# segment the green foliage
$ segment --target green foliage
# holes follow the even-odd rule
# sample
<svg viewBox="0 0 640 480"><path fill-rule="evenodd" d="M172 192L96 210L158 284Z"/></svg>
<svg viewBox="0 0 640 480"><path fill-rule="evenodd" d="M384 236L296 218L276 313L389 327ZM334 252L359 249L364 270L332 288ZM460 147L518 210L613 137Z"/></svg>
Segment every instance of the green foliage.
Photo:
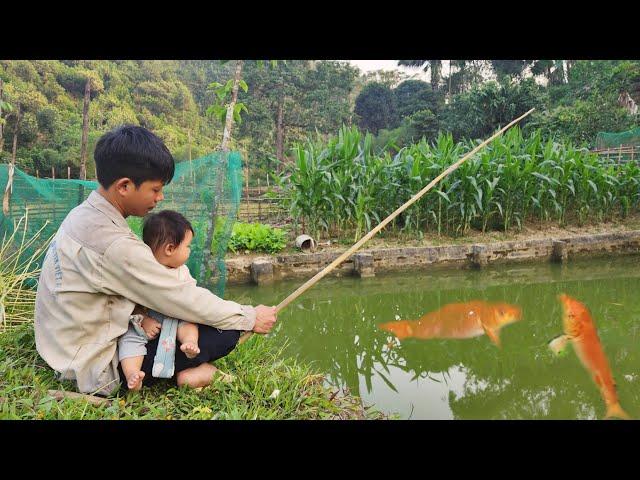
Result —
<svg viewBox="0 0 640 480"><path fill-rule="evenodd" d="M592 98L588 100L578 100L570 106L559 106L549 111L534 112L528 125L529 129L540 129L544 136L549 138L564 139L586 147L593 147L598 133L602 131L607 132L626 130L634 126L634 118L622 108L602 99Z"/></svg>
<svg viewBox="0 0 640 480"><path fill-rule="evenodd" d="M398 85L393 91L396 101L398 115L402 118L411 116L417 112L427 110L437 113L444 105L444 100L443 95L439 92L434 92L429 84L425 82L417 80L407 80Z"/></svg>
<svg viewBox="0 0 640 480"><path fill-rule="evenodd" d="M621 165L603 165L597 156L568 142L545 141L539 130L525 138L518 127L514 127L468 160L401 215L389 227L418 233L427 229L452 235L463 235L472 228L483 230L521 228L527 220L555 220L560 224L585 222L591 220L601 221L615 215L625 216L639 208L640 196L639 167L631 162ZM337 137L296 145L293 151L296 162L283 174L289 181L283 184L287 198L285 203L296 221L308 224L316 236L354 232L357 239L407 201L434 178L477 144L469 141L456 143L451 135L440 134L432 144L424 140L405 147L392 156L388 150L374 150L371 135L364 136L356 129L343 128Z"/></svg>
<svg viewBox="0 0 640 480"><path fill-rule="evenodd" d="M286 231L281 229L258 223L251 223L249 224L237 222L233 227L232 234L229 240L229 250L235 253L246 250L251 251L271 253L277 253L286 247L287 239Z"/></svg>
<svg viewBox="0 0 640 480"><path fill-rule="evenodd" d="M63 420L127 419L148 420L287 419L385 419L383 415L372 409L363 408L359 398L350 395L336 396L324 383L324 376L311 367L283 355L284 347L276 348L271 340L257 335L248 342L239 346L229 355L217 361L216 366L236 377L232 383L225 383L214 379L212 384L199 391L186 387L177 388L169 382L160 382L151 387L145 387L139 392L131 392L121 389L103 405L97 406L82 400L68 399L57 401L48 393L49 389L75 391L72 382L59 382L55 377L55 372L37 355L32 321L4 333L0 333L0 419Z"/></svg>
<svg viewBox="0 0 640 480"><path fill-rule="evenodd" d="M519 115L532 108L540 108L543 104L545 98L541 88L530 78L516 84L489 82L474 87L468 92L455 96L443 113L442 129L452 133L454 139L471 138L475 139L487 137L497 128L506 124ZM526 125L528 119L524 119L522 126Z"/></svg>
<svg viewBox="0 0 640 480"><path fill-rule="evenodd" d="M396 102L393 92L390 88L380 83L373 82L366 85L355 100L355 106L354 113L359 116L359 126L363 129L369 131L376 135L380 129L396 128L398 121Z"/></svg>
<svg viewBox="0 0 640 480"><path fill-rule="evenodd" d="M430 109L415 111L408 119L408 125L412 132L412 138L416 139L425 138L428 140L433 140L437 136L439 129L439 121L435 114Z"/></svg>
<svg viewBox="0 0 640 480"><path fill-rule="evenodd" d="M227 97L231 95L234 83L234 79L229 79L224 85L218 82L209 83L208 90L216 95L216 102L209 106L206 111L206 114L215 118L220 122L224 124L229 105L227 102ZM234 122L241 124L241 111L249 112L245 104L241 102L237 102L234 106L233 113ZM248 85L243 79L238 82L239 87L246 93L248 90Z"/></svg>
<svg viewBox="0 0 640 480"><path fill-rule="evenodd" d="M0 61L0 74L5 82L2 116L4 127L4 144L3 161L10 152L18 107L22 115L18 140L18 156L20 165L33 175L39 170L40 174L50 175L52 166L71 166L72 175L79 171L79 154L81 137L83 97L87 78L91 80L91 101L89 113L89 175L93 174L92 152L97 138L109 129L124 123L141 124L153 129L167 144L178 160L188 158L188 131L191 131L192 158L211 152L217 144L220 135L201 114L190 89L180 77L179 62L165 61L46 61ZM185 78L191 73L186 67ZM56 150L58 155L52 155L51 150ZM57 176L67 174L58 171Z"/></svg>

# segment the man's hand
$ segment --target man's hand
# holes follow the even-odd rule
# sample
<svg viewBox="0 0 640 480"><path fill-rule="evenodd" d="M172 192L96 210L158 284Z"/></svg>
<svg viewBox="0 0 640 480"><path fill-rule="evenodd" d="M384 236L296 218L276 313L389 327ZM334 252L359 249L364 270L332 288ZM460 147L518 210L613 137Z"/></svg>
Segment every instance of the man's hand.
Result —
<svg viewBox="0 0 640 480"><path fill-rule="evenodd" d="M252 332L263 334L269 333L275 324L276 320L277 320L276 307L271 307L263 305L259 305L255 307L256 313L256 321Z"/></svg>
<svg viewBox="0 0 640 480"><path fill-rule="evenodd" d="M146 334L149 339L153 339L157 336L161 329L161 323L151 317L144 315L141 324L142 328Z"/></svg>

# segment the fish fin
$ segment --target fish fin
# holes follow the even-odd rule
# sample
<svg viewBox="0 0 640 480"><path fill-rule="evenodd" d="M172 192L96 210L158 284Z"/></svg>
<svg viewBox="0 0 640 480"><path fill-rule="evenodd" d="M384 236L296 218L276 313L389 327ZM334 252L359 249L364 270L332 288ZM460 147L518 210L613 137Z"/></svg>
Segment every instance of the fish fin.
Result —
<svg viewBox="0 0 640 480"><path fill-rule="evenodd" d="M489 328L483 325L485 332L489 338L494 344L500 348L501 347L501 343L499 334L499 330Z"/></svg>
<svg viewBox="0 0 640 480"><path fill-rule="evenodd" d="M567 351L567 346L569 342L570 338L567 334L561 334L553 339L548 343L549 349L557 356L564 355Z"/></svg>
<svg viewBox="0 0 640 480"><path fill-rule="evenodd" d="M627 420L632 418L622 409L619 403L617 403L607 407L607 411L606 414L605 419L612 418L618 418Z"/></svg>

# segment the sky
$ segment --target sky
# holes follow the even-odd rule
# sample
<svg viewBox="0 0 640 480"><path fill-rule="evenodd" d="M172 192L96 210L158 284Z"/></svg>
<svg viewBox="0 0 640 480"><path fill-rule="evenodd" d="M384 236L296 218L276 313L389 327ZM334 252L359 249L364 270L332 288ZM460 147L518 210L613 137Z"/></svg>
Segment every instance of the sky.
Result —
<svg viewBox="0 0 640 480"><path fill-rule="evenodd" d="M419 68L415 68L401 67L397 65L398 60L348 60L351 64L358 67L364 73L377 70L398 70L416 79L427 81L429 80L428 74L424 72Z"/></svg>

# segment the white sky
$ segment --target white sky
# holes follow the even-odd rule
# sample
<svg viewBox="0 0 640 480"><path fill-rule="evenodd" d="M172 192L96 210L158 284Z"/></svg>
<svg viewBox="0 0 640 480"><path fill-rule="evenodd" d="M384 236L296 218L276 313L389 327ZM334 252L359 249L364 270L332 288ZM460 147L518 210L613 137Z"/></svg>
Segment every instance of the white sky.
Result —
<svg viewBox="0 0 640 480"><path fill-rule="evenodd" d="M428 74L419 68L410 68L397 65L398 60L347 60L353 65L358 67L364 73L377 70L398 70L415 79L427 81L429 80Z"/></svg>

